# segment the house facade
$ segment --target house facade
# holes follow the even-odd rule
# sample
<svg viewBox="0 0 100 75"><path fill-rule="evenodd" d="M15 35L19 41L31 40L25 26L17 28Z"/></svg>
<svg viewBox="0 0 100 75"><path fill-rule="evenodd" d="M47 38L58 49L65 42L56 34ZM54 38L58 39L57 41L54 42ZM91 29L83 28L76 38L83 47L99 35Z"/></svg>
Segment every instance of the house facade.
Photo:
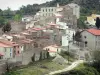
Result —
<svg viewBox="0 0 100 75"><path fill-rule="evenodd" d="M53 15L56 11L57 7L43 7L45 8L41 8L40 11L40 15L43 17L48 17L53 16Z"/></svg>
<svg viewBox="0 0 100 75"><path fill-rule="evenodd" d="M70 6L73 10L73 16L74 14L77 18L78 20L80 16L80 6L79 5L74 3L71 3L67 5Z"/></svg>
<svg viewBox="0 0 100 75"><path fill-rule="evenodd" d="M100 48L100 30L96 29L86 29L88 30L84 30L82 33L82 42L84 43L84 47L86 47L92 50L99 50Z"/></svg>
<svg viewBox="0 0 100 75"><path fill-rule="evenodd" d="M6 45L2 43L0 43L0 59L1 59L13 58L13 47L8 45Z"/></svg>

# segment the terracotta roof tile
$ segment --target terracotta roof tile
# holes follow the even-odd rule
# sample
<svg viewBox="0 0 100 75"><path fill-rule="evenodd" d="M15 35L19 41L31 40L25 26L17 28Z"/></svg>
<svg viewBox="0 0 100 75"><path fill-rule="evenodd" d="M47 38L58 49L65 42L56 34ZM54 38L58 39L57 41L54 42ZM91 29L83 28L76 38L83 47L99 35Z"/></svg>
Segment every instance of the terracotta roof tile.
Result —
<svg viewBox="0 0 100 75"><path fill-rule="evenodd" d="M27 39L22 40L20 42L24 44L25 43L30 43L34 40Z"/></svg>
<svg viewBox="0 0 100 75"><path fill-rule="evenodd" d="M98 29L87 29L88 32L94 35L99 36L100 36L100 30Z"/></svg>
<svg viewBox="0 0 100 75"><path fill-rule="evenodd" d="M32 28L32 29L37 31L46 29L44 28Z"/></svg>
<svg viewBox="0 0 100 75"><path fill-rule="evenodd" d="M32 35L27 32L21 32L21 34L26 35Z"/></svg>
<svg viewBox="0 0 100 75"><path fill-rule="evenodd" d="M57 52L54 50L49 50L48 52L53 53Z"/></svg>
<svg viewBox="0 0 100 75"><path fill-rule="evenodd" d="M38 31L31 29L26 30L32 32L36 32Z"/></svg>
<svg viewBox="0 0 100 75"><path fill-rule="evenodd" d="M0 40L0 43L2 43L9 46L17 46L19 45L15 42L13 42L5 40Z"/></svg>
<svg viewBox="0 0 100 75"><path fill-rule="evenodd" d="M48 23L48 25L53 26L60 26L58 24L52 23Z"/></svg>
<svg viewBox="0 0 100 75"><path fill-rule="evenodd" d="M12 46L1 43L0 42L0 47L12 47Z"/></svg>

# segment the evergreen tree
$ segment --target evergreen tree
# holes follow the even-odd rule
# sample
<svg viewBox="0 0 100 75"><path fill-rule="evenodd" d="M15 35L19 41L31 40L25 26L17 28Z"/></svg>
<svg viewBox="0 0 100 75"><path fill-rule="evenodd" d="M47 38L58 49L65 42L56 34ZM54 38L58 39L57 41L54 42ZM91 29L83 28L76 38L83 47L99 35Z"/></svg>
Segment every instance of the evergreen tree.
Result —
<svg viewBox="0 0 100 75"><path fill-rule="evenodd" d="M100 27L100 20L98 16L96 19L96 24L95 24L98 30Z"/></svg>
<svg viewBox="0 0 100 75"><path fill-rule="evenodd" d="M9 32L11 29L11 24L8 22L7 24L3 26L2 30L5 34L5 32Z"/></svg>
<svg viewBox="0 0 100 75"><path fill-rule="evenodd" d="M78 44L78 46L80 41L81 43L81 32L79 31L78 30L75 34L74 40L75 38L75 40Z"/></svg>

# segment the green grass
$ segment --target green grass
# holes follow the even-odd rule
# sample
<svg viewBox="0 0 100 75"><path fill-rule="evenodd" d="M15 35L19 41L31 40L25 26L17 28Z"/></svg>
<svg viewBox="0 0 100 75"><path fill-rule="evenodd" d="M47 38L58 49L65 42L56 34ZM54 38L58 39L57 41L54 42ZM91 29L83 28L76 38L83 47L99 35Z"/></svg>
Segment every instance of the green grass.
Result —
<svg viewBox="0 0 100 75"><path fill-rule="evenodd" d="M60 65L61 64L55 63L55 62L52 62L52 59L48 60L47 58L46 60L40 61L39 62L35 62L23 67L25 67L17 68L17 69L12 70L12 72L9 75L43 75L46 74L52 71L56 71L56 70L59 70L62 69L66 67L66 65ZM47 68L44 68L40 66L43 66ZM8 75L8 74L7 75Z"/></svg>
<svg viewBox="0 0 100 75"><path fill-rule="evenodd" d="M75 68L73 69L78 70L85 68L87 67L83 64L85 63L83 63L81 64Z"/></svg>
<svg viewBox="0 0 100 75"><path fill-rule="evenodd" d="M69 57L69 61L71 62L75 61L75 59L72 55L68 55L68 53L66 52L62 52L60 55L66 59L67 61Z"/></svg>
<svg viewBox="0 0 100 75"><path fill-rule="evenodd" d="M15 68L9 73L11 74L4 74L7 75L43 75L48 74L48 73L53 71L60 70L67 67L68 65L69 64L64 64L62 65L58 63L56 63L52 61L54 59L52 58L50 59L46 59L44 60L31 63L30 64L26 66L22 66L19 68ZM64 54L61 55L66 59L68 58L68 55ZM71 57L69 57L70 61L71 61L75 60Z"/></svg>

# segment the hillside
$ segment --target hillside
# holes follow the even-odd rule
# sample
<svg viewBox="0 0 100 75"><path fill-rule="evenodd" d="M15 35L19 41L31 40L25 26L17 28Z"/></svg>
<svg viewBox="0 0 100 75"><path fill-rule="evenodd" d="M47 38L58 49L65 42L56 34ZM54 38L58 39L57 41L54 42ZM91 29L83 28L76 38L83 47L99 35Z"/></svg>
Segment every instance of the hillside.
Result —
<svg viewBox="0 0 100 75"><path fill-rule="evenodd" d="M100 13L100 7L99 9L100 5L100 1L98 0L52 0L52 1L41 4L40 5L36 4L24 6L21 7L20 10L19 9L17 13L22 13L24 15L33 15L38 11L39 11L41 7L45 7L56 6L57 2L58 3L61 5L65 5L72 2L80 5L81 7L81 15L90 15L92 13Z"/></svg>

